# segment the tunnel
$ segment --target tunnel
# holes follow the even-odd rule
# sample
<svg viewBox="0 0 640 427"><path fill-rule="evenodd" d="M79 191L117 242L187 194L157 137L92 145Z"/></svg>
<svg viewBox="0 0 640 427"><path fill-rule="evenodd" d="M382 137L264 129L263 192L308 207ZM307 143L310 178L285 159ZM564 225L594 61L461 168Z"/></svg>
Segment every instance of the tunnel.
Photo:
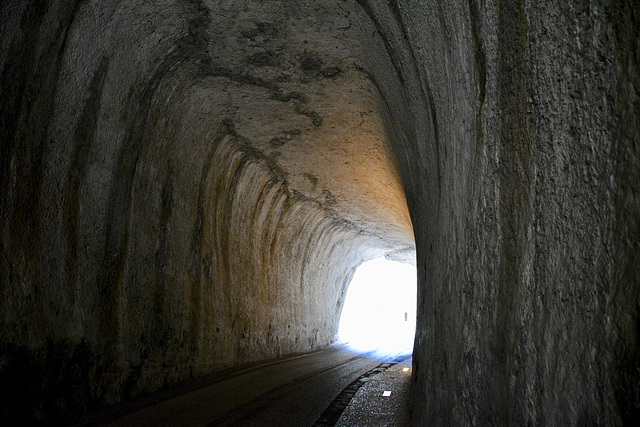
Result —
<svg viewBox="0 0 640 427"><path fill-rule="evenodd" d="M414 263L418 277L410 400L413 425L624 425L640 418L640 8L634 0L537 1L521 0L418 1L382 0L172 0L156 2L101 0L10 0L0 3L0 413L6 424L57 423L194 378L246 364L320 349L335 343L346 292L358 266L379 257Z"/></svg>

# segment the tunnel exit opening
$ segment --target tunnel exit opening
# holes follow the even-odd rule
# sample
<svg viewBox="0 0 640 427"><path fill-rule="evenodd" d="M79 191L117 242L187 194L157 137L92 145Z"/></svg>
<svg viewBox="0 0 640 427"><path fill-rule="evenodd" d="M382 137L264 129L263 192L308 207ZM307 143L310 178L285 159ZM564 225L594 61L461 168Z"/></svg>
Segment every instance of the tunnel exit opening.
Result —
<svg viewBox="0 0 640 427"><path fill-rule="evenodd" d="M382 360L412 354L416 320L416 268L411 264L388 260L382 257L364 263L358 268L348 288L340 320L338 334L339 342L359 353L367 353Z"/></svg>

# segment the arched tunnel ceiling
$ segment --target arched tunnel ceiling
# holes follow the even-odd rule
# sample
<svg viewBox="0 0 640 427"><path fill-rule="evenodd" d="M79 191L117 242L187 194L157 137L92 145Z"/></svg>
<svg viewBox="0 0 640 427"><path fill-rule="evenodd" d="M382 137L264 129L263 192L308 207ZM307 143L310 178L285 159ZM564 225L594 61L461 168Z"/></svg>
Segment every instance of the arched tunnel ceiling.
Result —
<svg viewBox="0 0 640 427"><path fill-rule="evenodd" d="M352 15L361 15L357 5L321 2L304 4L248 2L245 6L233 1L212 14L206 28L199 28L207 35L202 41L210 49L210 75L197 83L201 103L194 103L218 120L223 117L232 122L247 144L259 151L284 175L289 189L316 201L345 221L367 233L387 241L396 248L413 247L412 230L400 177L385 124L385 111L376 87L363 70L363 53L359 46L361 27L353 24Z"/></svg>
<svg viewBox="0 0 640 427"><path fill-rule="evenodd" d="M264 160L292 192L315 201L340 219L398 249L413 247L412 231L404 194L385 119L385 106L367 68L372 53L360 47L361 41L370 32L377 34L370 21L357 4L324 2L248 2L217 2L213 5L174 6L147 10L136 5L123 5L112 11L115 16L136 17L134 27L123 26L120 20L111 15L107 34L113 31L114 55L108 60L107 85L122 88L135 87L137 71L123 75L110 70L128 69L131 52L118 50L119 39L137 38L133 53L141 62L135 65L159 75L167 72L170 82L157 81L163 94L150 94L155 104L166 103L164 112L173 124L179 124L186 139L188 132L195 141L206 138L222 124L238 135L242 145ZM96 9L80 8L80 21L84 12L89 20ZM154 48L169 54L159 64ZM389 61L383 57L376 57L375 61ZM83 34L80 44L88 42ZM76 89L70 81L69 92ZM95 50L84 54L99 55ZM75 69L79 63L66 65Z"/></svg>
<svg viewBox="0 0 640 427"><path fill-rule="evenodd" d="M84 402L71 411L118 401L187 378L247 362L326 346L335 340L341 307L350 277L361 262L384 254L414 263L414 236L398 161L391 109L370 69L390 67L383 41L367 42L378 31L360 4L348 2L175 1L160 4L135 2L13 2L2 5L3 37L3 134L10 138L2 147L3 284L2 312L7 313L1 338L11 351L24 352L26 357L7 356L10 364L44 364L42 377L59 377L56 362L83 353L83 379L92 391L66 394L59 400ZM392 72L385 87L392 90L398 82ZM53 390L45 390L41 399L49 399Z"/></svg>
<svg viewBox="0 0 640 427"><path fill-rule="evenodd" d="M638 359L640 156L638 108L640 21L634 0L546 1L227 0L121 1L0 1L0 413L15 414L15 424L78 414L189 378L255 360L308 351L333 342L346 287L358 264L385 253L405 260L417 254L418 299L411 403L416 424L620 424L638 417Z"/></svg>

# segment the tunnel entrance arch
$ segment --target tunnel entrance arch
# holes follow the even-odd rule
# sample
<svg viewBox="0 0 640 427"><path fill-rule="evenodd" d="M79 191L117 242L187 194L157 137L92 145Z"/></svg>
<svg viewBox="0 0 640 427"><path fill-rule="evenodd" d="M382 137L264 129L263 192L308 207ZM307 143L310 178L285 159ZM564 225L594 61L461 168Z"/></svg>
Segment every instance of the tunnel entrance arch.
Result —
<svg viewBox="0 0 640 427"><path fill-rule="evenodd" d="M384 359L412 354L416 321L416 269L414 265L391 260L381 257L366 262L358 267L348 287L339 323L338 338L340 343L359 353L368 353L375 357Z"/></svg>

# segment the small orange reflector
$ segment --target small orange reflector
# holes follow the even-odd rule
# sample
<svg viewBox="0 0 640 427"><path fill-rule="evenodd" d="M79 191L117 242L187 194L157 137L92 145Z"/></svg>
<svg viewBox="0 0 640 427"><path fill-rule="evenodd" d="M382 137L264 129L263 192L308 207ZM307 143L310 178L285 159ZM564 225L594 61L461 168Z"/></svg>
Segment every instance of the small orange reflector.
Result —
<svg viewBox="0 0 640 427"><path fill-rule="evenodd" d="M405 372L409 371L409 368L403 368L404 373Z"/></svg>

